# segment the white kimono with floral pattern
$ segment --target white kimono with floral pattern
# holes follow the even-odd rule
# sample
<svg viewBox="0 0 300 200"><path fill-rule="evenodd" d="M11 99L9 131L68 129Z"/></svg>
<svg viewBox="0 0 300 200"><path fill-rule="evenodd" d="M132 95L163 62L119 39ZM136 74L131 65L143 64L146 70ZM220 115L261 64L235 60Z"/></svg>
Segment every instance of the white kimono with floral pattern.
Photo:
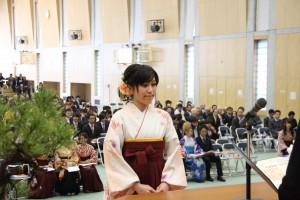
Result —
<svg viewBox="0 0 300 200"><path fill-rule="evenodd" d="M124 108L115 113L111 120L109 128L105 138L104 147L105 168L107 177L107 187L104 197L107 199L112 199L129 194L133 194L135 192L132 187L134 183L138 182L139 178L135 172L124 159L122 153L123 144L125 139L133 139L136 137L137 139L146 138L163 138L165 142L164 157L166 162L162 174L162 182L168 183L170 190L182 189L186 187L187 183L182 157L180 151L179 141L171 118L169 114L163 110L155 108L150 104L142 113L133 103L129 102ZM139 133L137 137L135 136Z"/></svg>

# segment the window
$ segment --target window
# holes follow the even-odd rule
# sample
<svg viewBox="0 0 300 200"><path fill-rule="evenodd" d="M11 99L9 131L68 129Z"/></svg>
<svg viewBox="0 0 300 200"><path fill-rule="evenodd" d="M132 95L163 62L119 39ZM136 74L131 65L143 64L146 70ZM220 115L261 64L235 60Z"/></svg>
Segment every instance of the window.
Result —
<svg viewBox="0 0 300 200"><path fill-rule="evenodd" d="M256 99L263 98L267 99L267 40L258 40L256 44L256 56L255 77L255 82L254 80L255 86L255 97Z"/></svg>
<svg viewBox="0 0 300 200"><path fill-rule="evenodd" d="M186 101L190 101L194 102L194 46L192 45L186 45L185 50L185 93Z"/></svg>

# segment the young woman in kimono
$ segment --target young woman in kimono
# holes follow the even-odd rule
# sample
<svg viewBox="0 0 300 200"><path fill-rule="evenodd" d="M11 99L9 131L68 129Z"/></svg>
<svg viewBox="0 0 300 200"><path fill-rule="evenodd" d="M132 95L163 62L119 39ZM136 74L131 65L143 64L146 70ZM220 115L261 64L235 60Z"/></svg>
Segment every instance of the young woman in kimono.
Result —
<svg viewBox="0 0 300 200"><path fill-rule="evenodd" d="M98 173L94 165L90 166L80 167L81 180L83 187L83 191L86 192L96 192L103 191L103 185L100 178ZM88 137L86 133L82 132L79 136L79 142L81 143L76 146L76 151L79 157L79 164L82 164L97 163L97 155L95 150L93 146L89 144L87 144Z"/></svg>
<svg viewBox="0 0 300 200"><path fill-rule="evenodd" d="M61 146L56 150L55 155L55 168L57 172L57 180L58 178L57 184L55 189L59 194L64 195L77 195L80 191L79 185L80 177L79 171L68 171L69 167L74 167L78 166L78 164L79 158L76 152L75 145L74 146L67 148L68 147Z"/></svg>
<svg viewBox="0 0 300 200"><path fill-rule="evenodd" d="M31 175L32 176L29 193L29 197L31 198L35 198L39 199L48 198L53 196L53 191L55 187L57 180L56 174L55 171L48 171L47 168L53 168L53 156L51 157L47 155L42 155L35 157L35 161L39 168L37 169L32 170Z"/></svg>
<svg viewBox="0 0 300 200"><path fill-rule="evenodd" d="M187 183L183 163L180 151L180 147L176 131L174 128L170 115L163 110L155 108L151 104L156 94L156 90L159 79L157 74L152 67L144 65L135 64L130 66L125 70L123 79L119 86L120 93L120 97L128 101L124 108L115 113L112 118L110 124L104 143L104 152L105 166L107 177L107 187L105 193L105 199L114 199L125 195L161 192L186 188Z"/></svg>
<svg viewBox="0 0 300 200"><path fill-rule="evenodd" d="M191 123L186 121L183 125L183 131L185 135L184 136L180 141L180 143L182 150L182 154L184 158L183 161L184 159L185 168L192 173L192 177L195 182L197 182L201 183L205 181L205 164L200 155L204 153L200 146L197 143L194 137L192 137L193 133L193 129ZM196 156L199 155L199 157Z"/></svg>
<svg viewBox="0 0 300 200"><path fill-rule="evenodd" d="M291 121L287 120L286 120L284 125L283 130L278 133L278 150L277 150L279 155L281 156L285 156L289 155L288 151L287 150L290 145L293 144L293 140L295 139L296 133L295 135L293 128L292 130L292 125Z"/></svg>

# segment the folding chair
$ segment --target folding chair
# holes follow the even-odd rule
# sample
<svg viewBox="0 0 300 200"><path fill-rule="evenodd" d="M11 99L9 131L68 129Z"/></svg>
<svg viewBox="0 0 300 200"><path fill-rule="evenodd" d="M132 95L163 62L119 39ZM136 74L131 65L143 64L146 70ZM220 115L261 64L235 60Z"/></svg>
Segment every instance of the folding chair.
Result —
<svg viewBox="0 0 300 200"><path fill-rule="evenodd" d="M101 162L102 166L104 166L104 161L102 156L103 152L100 147L102 147L103 150L103 146L105 137L99 137L97 140L98 153L99 157L98 156L98 161Z"/></svg>
<svg viewBox="0 0 300 200"><path fill-rule="evenodd" d="M224 145L223 143L222 149L223 147L223 152L225 156L226 159L227 157L229 161L227 162L230 162L230 160L234 160L235 164L235 173L238 173L238 164L240 161L243 169L243 173L245 173L245 167L243 161L242 163L242 158L235 149L235 146L231 143L225 143Z"/></svg>
<svg viewBox="0 0 300 200"><path fill-rule="evenodd" d="M229 162L228 158L225 157L222 151L223 151L222 146L223 145L217 144L212 144L213 151L217 152L216 153L216 156L219 156L221 160L222 165L222 169L224 165L224 161L226 164L226 166L228 170L229 176L231 176L231 171L229 166Z"/></svg>
<svg viewBox="0 0 300 200"><path fill-rule="evenodd" d="M216 143L222 145L225 143L229 143L231 142L227 139L218 139L217 138Z"/></svg>
<svg viewBox="0 0 300 200"><path fill-rule="evenodd" d="M220 139L226 139L231 140L235 138L231 135L229 127L225 126L219 126L218 129L218 133L220 137Z"/></svg>
<svg viewBox="0 0 300 200"><path fill-rule="evenodd" d="M247 156L247 143L245 142L240 142L238 143L237 144L238 148L240 148ZM252 156L250 156L253 161L256 162L256 160L257 156L256 156L252 154L253 155L249 154Z"/></svg>
<svg viewBox="0 0 300 200"><path fill-rule="evenodd" d="M237 142L246 142L247 140L247 130L244 128L236 128L235 130L237 138Z"/></svg>
<svg viewBox="0 0 300 200"><path fill-rule="evenodd" d="M259 135L258 129L257 129L253 127L252 130L252 142L254 143L253 147L256 146L257 148L257 150L259 150L259 146L262 146L264 153L265 151L265 147L263 139L260 134ZM254 148L253 149L254 151Z"/></svg>
<svg viewBox="0 0 300 200"><path fill-rule="evenodd" d="M269 147L264 149L267 150L265 149L271 150L271 145L273 140L274 144L275 147L275 141L275 140L272 135L272 134L269 133L269 129L266 127L262 127L258 129L258 132L263 140L265 147ZM275 149L277 148L273 148Z"/></svg>

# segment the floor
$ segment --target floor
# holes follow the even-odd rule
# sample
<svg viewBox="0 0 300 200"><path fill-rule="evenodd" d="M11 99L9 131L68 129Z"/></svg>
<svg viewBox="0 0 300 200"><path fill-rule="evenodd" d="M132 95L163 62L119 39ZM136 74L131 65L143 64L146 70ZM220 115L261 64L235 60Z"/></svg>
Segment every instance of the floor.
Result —
<svg viewBox="0 0 300 200"><path fill-rule="evenodd" d="M224 177L226 180L226 182L221 182L214 180L216 181L211 182L197 183L196 182L188 181L188 185L187 189L198 188L202 188L220 186L227 185L242 184L246 182L246 177L243 171L241 164L239 164L238 171L242 171L240 173L236 174L233 173L232 176L226 176L226 173L229 171L224 168ZM61 196L57 194L52 198L50 199L59 200L65 200L69 199L76 200L86 200L103 199L103 192L100 192L96 193L80 193L76 196L68 197L70 196ZM265 152L259 151L255 152L256 157L257 155L257 160L262 160L275 157L277 156L277 152L273 150L269 151ZM104 166L98 165L97 168L98 172L103 183L104 185L106 182L106 176ZM263 180L258 176L254 170L251 170L251 182L262 182ZM230 169L235 169L235 165L234 161L230 161Z"/></svg>

